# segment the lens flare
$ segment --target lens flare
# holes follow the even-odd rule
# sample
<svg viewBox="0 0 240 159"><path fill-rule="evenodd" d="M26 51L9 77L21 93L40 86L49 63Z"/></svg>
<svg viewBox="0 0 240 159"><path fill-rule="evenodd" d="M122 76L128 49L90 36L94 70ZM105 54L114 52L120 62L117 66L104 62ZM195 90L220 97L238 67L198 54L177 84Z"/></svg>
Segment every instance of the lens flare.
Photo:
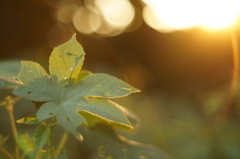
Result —
<svg viewBox="0 0 240 159"><path fill-rule="evenodd" d="M157 30L162 31L170 31L190 28L195 27L200 27L206 29L206 28L213 29L220 29L228 27L232 25L237 19L240 13L239 5L240 7L240 1L238 0L193 0L170 0L166 1L162 0L154 1L156 0L142 0L146 5L143 11L143 16L146 23L151 27Z"/></svg>

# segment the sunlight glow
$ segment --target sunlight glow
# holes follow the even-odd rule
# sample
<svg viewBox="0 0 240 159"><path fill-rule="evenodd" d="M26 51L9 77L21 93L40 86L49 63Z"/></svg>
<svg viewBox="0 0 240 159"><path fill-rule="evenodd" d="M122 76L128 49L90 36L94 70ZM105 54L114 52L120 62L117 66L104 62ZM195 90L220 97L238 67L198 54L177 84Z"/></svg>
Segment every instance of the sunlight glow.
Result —
<svg viewBox="0 0 240 159"><path fill-rule="evenodd" d="M161 0L142 0L146 5L143 11L143 16L146 23L151 27L155 29L160 31L167 32L175 30L185 29L194 27L198 27L206 29L220 29L228 27L232 25L237 19L240 13L240 0L167 0L169 1Z"/></svg>
<svg viewBox="0 0 240 159"><path fill-rule="evenodd" d="M129 1L130 0L95 0L96 5L100 10L103 16L103 17L109 25L114 26L112 27L124 28L129 25L132 21L135 15L134 8Z"/></svg>
<svg viewBox="0 0 240 159"><path fill-rule="evenodd" d="M98 30L100 27L102 23L102 20L98 12L96 11L90 10L87 8L83 7L79 7L79 9L75 11L72 21L73 21L73 24L77 31L78 31L85 34L90 34Z"/></svg>
<svg viewBox="0 0 240 159"><path fill-rule="evenodd" d="M56 13L56 17L59 23L68 24L72 23L75 29L79 32L86 34L92 34L96 33L103 36L115 36L120 34L128 30L133 26L135 15L135 8L129 0L84 0L84 4L70 3L62 3L59 7Z"/></svg>

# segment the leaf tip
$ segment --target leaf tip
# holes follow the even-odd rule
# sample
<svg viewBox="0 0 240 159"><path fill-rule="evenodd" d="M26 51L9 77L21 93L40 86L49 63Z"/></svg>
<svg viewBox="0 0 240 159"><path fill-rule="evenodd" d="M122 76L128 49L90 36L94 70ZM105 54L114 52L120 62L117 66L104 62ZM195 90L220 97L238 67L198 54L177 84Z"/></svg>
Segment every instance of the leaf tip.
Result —
<svg viewBox="0 0 240 159"><path fill-rule="evenodd" d="M70 41L73 42L77 41L76 34L77 33L74 33L71 38Z"/></svg>
<svg viewBox="0 0 240 159"><path fill-rule="evenodd" d="M129 91L129 93L135 93L140 92L142 91L138 89L131 86L132 87L125 87L121 85L120 84L119 88L125 90Z"/></svg>

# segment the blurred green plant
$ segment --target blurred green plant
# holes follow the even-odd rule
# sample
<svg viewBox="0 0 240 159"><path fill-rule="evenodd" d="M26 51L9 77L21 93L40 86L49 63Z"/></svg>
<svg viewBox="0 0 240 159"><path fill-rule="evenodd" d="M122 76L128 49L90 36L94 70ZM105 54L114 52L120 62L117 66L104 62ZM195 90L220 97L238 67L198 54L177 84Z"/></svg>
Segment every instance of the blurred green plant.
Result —
<svg viewBox="0 0 240 159"><path fill-rule="evenodd" d="M0 151L9 159L22 159L26 157L40 159L65 159L69 157L64 150L64 147L68 137L68 132L76 136L79 141L83 141L83 137L77 128L80 126L93 130L103 135L108 144L99 144L99 154L101 158L108 158L118 159L122 158L131 159L139 158L154 159L166 158L164 154L154 147L145 145L131 141L117 134L114 129L121 128L129 130L133 130L137 122L135 116L125 108L110 100L112 98L117 98L126 96L132 93L139 92L139 90L116 78L105 74L93 74L88 71L81 71L85 54L82 47L77 41L75 34L69 41L55 48L50 57L49 67L50 75L46 72L42 66L35 62L29 61L21 61L21 69L19 72L20 62L6 63L0 63L4 67L0 67L0 88L12 88L14 96L7 96L0 105L5 107L9 113L11 124L16 146L14 156L2 146L8 138L1 137ZM38 110L36 114L31 114L21 119L17 120L18 123L27 124L39 124L32 138L26 133L18 133L15 123L13 112L14 105L21 97L28 99L34 102ZM63 135L57 147L55 147L54 142L55 129L58 125L62 126L67 131Z"/></svg>

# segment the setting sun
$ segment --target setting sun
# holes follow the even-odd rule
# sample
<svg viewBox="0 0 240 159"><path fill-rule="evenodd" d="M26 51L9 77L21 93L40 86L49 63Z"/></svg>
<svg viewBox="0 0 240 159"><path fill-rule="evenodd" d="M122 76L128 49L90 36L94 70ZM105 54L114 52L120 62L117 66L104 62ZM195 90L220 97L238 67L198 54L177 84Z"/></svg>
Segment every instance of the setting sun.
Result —
<svg viewBox="0 0 240 159"><path fill-rule="evenodd" d="M210 0L212 1L206 0L180 0L182 1L175 0L171 0L167 1L161 0L157 1L153 0L142 0L146 5L143 12L144 19L147 24L151 27L157 30L162 31L167 31L165 32L176 30L185 29L193 27L199 27L205 29L215 29L213 30L225 28L231 26L237 19L239 15L240 11L239 7L240 5L240 0Z"/></svg>

